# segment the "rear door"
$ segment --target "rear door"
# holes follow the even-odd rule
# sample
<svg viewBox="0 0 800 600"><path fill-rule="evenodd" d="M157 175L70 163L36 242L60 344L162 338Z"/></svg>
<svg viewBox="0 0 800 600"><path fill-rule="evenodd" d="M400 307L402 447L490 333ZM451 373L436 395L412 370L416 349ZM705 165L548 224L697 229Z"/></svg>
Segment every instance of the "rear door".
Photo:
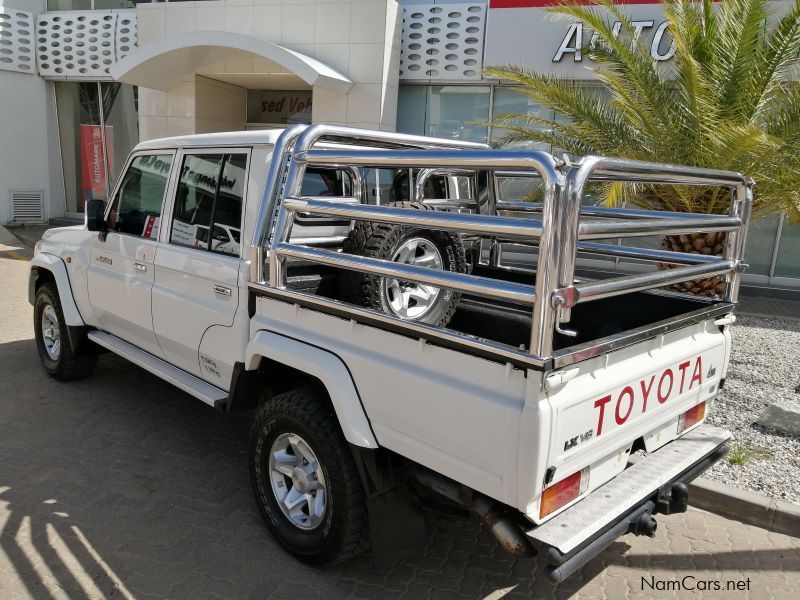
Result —
<svg viewBox="0 0 800 600"><path fill-rule="evenodd" d="M109 232L99 234L92 244L90 263L87 276L89 298L99 327L155 355L163 356L152 327L151 293L154 280L154 262L165 191L175 152L160 151L150 153L138 153L133 155L115 192L107 217L106 226Z"/></svg>
<svg viewBox="0 0 800 600"><path fill-rule="evenodd" d="M221 343L210 344L209 350L200 350L204 338L227 339L226 330L233 327L240 296L239 273L242 262L241 232L243 228L243 199L246 193L247 171L250 153L245 149L214 149L210 150L186 150L177 157L180 166L165 233L155 259L155 278L153 290L153 320L157 338L169 362L223 388L228 387L237 355L228 351Z"/></svg>

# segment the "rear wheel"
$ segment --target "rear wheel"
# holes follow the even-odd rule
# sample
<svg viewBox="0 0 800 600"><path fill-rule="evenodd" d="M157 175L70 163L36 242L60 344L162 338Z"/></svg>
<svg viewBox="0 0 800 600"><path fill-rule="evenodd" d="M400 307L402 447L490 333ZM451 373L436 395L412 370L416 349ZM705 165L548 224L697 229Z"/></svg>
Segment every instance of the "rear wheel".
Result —
<svg viewBox="0 0 800 600"><path fill-rule="evenodd" d="M259 407L251 430L249 447L251 479L260 510L268 528L282 546L301 561L315 565L337 563L349 559L368 547L368 531L365 498L360 479L349 448L330 404L321 393L310 388L283 393L267 400Z"/></svg>
<svg viewBox="0 0 800 600"><path fill-rule="evenodd" d="M466 272L466 262L464 248L458 235L447 232L396 225L358 221L342 245L343 252L381 259L405 264L455 272ZM439 326L446 326L456 311L461 295L453 291L428 285L351 271L343 271L339 278L340 297L347 301L368 306L385 313L406 320L416 321ZM410 202L397 202L393 206L423 210L431 210L427 205Z"/></svg>
<svg viewBox="0 0 800 600"><path fill-rule="evenodd" d="M64 318L57 287L54 282L49 281L42 284L37 291L34 306L34 327L37 349L43 366L49 375L57 379L66 381L86 377L95 370L97 355L89 349L85 349L81 352L75 352L70 343L68 329Z"/></svg>

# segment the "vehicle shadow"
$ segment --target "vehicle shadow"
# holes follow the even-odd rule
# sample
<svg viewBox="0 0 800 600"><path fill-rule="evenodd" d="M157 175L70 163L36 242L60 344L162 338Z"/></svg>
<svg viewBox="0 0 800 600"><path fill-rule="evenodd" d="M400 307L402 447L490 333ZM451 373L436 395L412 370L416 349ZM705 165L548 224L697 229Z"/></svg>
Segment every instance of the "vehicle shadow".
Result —
<svg viewBox="0 0 800 600"><path fill-rule="evenodd" d="M35 598L48 598L59 593L72 597L175 598L428 598L482 598L502 590L505 598L569 598L598 577L608 564L629 564L627 543L617 542L562 586L552 587L537 575L537 559L515 559L505 554L484 527L452 517L426 516L430 536L424 553L405 557L386 567L375 564L368 554L336 568L312 569L290 558L267 533L251 493L246 460L247 415L219 414L148 373L112 355L103 355L93 377L64 385L43 375L32 339L0 345L0 589ZM717 565L737 560L724 555L716 557Z"/></svg>

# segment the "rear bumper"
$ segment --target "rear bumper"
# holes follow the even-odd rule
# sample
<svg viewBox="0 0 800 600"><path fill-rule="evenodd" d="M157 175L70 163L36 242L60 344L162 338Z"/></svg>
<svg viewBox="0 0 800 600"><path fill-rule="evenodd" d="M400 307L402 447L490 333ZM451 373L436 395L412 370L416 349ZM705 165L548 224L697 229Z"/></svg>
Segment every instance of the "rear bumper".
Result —
<svg viewBox="0 0 800 600"><path fill-rule="evenodd" d="M540 526L529 531L527 535L547 560L546 575L552 583L560 582L601 552L618 537L629 532L653 536L655 529L653 514L685 511L688 497L687 485L727 453L726 443L732 435L726 430L703 424L645 457L565 511Z"/></svg>

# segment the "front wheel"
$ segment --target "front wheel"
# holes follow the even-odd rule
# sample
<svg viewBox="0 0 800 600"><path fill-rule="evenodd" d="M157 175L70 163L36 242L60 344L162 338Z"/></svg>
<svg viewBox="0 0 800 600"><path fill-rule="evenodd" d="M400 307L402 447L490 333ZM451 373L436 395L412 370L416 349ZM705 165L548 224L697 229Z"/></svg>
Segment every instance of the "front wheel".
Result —
<svg viewBox="0 0 800 600"><path fill-rule="evenodd" d="M86 377L94 371L97 360L96 354L89 349L79 352L74 352L69 340L69 335L64 317L56 283L48 281L41 285L36 292L34 307L34 327L36 343L41 362L48 374L57 379L65 381Z"/></svg>
<svg viewBox="0 0 800 600"><path fill-rule="evenodd" d="M363 488L349 448L330 405L321 393L311 389L303 389L280 394L262 403L258 410L251 430L249 446L251 479L260 510L268 528L282 546L302 562L315 565L339 563L356 555L368 546L367 514Z"/></svg>

